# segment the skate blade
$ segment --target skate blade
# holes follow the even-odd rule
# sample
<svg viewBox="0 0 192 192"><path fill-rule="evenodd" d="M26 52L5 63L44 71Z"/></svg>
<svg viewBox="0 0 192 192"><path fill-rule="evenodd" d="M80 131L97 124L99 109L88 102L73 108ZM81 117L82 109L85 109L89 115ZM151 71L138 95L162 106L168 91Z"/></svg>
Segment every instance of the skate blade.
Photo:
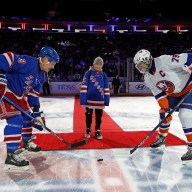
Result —
<svg viewBox="0 0 192 192"><path fill-rule="evenodd" d="M23 148L19 148L19 149L14 152L14 153L18 155L24 152L26 150Z"/></svg>
<svg viewBox="0 0 192 192"><path fill-rule="evenodd" d="M37 152L36 152L25 150L24 154L29 158L37 157L38 156L42 155L42 152L41 151Z"/></svg>
<svg viewBox="0 0 192 192"><path fill-rule="evenodd" d="M7 172L24 172L29 170L29 165L25 166L18 166L6 164L4 166L4 171Z"/></svg>
<svg viewBox="0 0 192 192"><path fill-rule="evenodd" d="M182 161L182 163L184 166L188 166L192 167L192 160L185 160L187 161Z"/></svg>
<svg viewBox="0 0 192 192"><path fill-rule="evenodd" d="M164 151L165 149L165 145L161 145L160 147L154 148L150 147L150 150L153 151Z"/></svg>

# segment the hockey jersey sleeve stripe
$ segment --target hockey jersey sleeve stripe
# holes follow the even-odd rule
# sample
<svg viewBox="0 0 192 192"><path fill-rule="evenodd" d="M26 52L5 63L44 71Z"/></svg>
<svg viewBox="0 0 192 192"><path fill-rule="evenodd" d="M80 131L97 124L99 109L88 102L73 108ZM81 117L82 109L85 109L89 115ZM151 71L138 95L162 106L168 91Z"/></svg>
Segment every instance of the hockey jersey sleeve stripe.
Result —
<svg viewBox="0 0 192 192"><path fill-rule="evenodd" d="M12 94L19 100L21 100L23 97L23 95L21 96L14 94L11 90L7 88L6 91L7 92L11 93Z"/></svg>
<svg viewBox="0 0 192 192"><path fill-rule="evenodd" d="M87 91L87 87L81 87L81 91Z"/></svg>
<svg viewBox="0 0 192 192"><path fill-rule="evenodd" d="M105 89L104 92L105 95L108 95L110 93L109 89Z"/></svg>
<svg viewBox="0 0 192 192"><path fill-rule="evenodd" d="M167 95L174 97L179 97L185 94L191 90L192 88L192 83L190 83L186 88L179 93L175 93L169 94Z"/></svg>
<svg viewBox="0 0 192 192"><path fill-rule="evenodd" d="M39 97L40 95L41 94L36 95L38 94L32 93L27 94L35 97Z"/></svg>
<svg viewBox="0 0 192 192"><path fill-rule="evenodd" d="M31 95L35 97L39 97L40 95L40 93L35 91L33 88L31 91L30 89L29 95Z"/></svg>
<svg viewBox="0 0 192 192"><path fill-rule="evenodd" d="M8 52L3 54L6 58L8 62L10 67L12 67L12 66L14 62L14 56L12 52Z"/></svg>
<svg viewBox="0 0 192 192"><path fill-rule="evenodd" d="M110 95L110 93L109 88L105 88L104 91L105 96L106 95Z"/></svg>
<svg viewBox="0 0 192 192"><path fill-rule="evenodd" d="M87 90L81 90L80 93L87 93Z"/></svg>
<svg viewBox="0 0 192 192"><path fill-rule="evenodd" d="M81 88L80 93L87 93L87 86L86 85L82 85Z"/></svg>

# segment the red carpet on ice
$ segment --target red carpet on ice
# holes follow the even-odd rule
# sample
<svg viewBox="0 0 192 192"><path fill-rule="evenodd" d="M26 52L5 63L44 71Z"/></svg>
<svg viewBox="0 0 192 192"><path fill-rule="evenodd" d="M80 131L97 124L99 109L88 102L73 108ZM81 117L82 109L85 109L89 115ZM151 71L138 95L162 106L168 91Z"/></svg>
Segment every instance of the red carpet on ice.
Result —
<svg viewBox="0 0 192 192"><path fill-rule="evenodd" d="M91 138L88 139L88 143L82 146L72 149L95 149L118 148L125 148L130 147L130 148L134 147L144 139L150 131L123 131L113 120L113 119L104 112L102 121L101 132L103 136L103 140L98 140L94 138L94 128L92 132ZM73 143L78 142L85 139L84 137L86 125L85 124L85 111L80 105L79 98L75 98L74 115L74 133L56 133L61 137L69 143ZM37 136L36 143L42 147L42 150L66 150L71 148L62 142L57 138L53 135L49 133L44 134L34 134ZM167 146L178 145L184 145L186 142L173 135L169 134L167 137ZM148 147L152 141L156 138L157 132L156 132L146 140L142 147ZM93 123L92 128L95 127L94 123L95 117L93 117Z"/></svg>

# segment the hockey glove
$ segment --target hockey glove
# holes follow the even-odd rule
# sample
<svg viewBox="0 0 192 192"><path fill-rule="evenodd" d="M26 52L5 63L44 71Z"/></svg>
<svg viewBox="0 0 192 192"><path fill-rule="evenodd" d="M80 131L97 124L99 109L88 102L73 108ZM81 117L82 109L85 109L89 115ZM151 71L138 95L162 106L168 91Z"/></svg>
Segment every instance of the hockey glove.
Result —
<svg viewBox="0 0 192 192"><path fill-rule="evenodd" d="M172 116L170 114L167 118L168 113L169 115L170 109L168 108L161 108L159 112L160 114L160 118L164 123L168 123L172 120Z"/></svg>
<svg viewBox="0 0 192 192"><path fill-rule="evenodd" d="M41 131L46 127L44 114L42 110L41 112L34 112L33 115L35 119L32 123L32 126L37 129Z"/></svg>
<svg viewBox="0 0 192 192"><path fill-rule="evenodd" d="M4 74L0 74L0 99L2 99L6 91L7 83L6 75Z"/></svg>

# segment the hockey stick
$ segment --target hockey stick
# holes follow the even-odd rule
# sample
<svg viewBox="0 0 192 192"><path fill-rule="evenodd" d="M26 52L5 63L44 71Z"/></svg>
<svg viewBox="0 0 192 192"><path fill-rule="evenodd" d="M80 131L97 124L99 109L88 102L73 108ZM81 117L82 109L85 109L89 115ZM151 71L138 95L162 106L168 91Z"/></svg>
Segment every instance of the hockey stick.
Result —
<svg viewBox="0 0 192 192"><path fill-rule="evenodd" d="M130 154L131 154L145 142L156 130L157 129L158 129L161 124L165 122L164 121L163 119L162 121L160 121L158 125L143 139L137 146L130 150ZM174 113L175 111L183 102L187 97L188 99L188 97L192 92L192 90L190 90L180 101L168 114L166 117L167 119L167 117L172 115L173 111Z"/></svg>
<svg viewBox="0 0 192 192"><path fill-rule="evenodd" d="M66 145L72 147L70 148L74 148L80 146L81 146L88 143L88 140L83 140L79 142L73 143L69 143L62 138L54 132L49 128L45 126L44 128L49 132L59 139L62 142L66 144ZM11 100L5 96L3 96L3 99L6 100L6 101L17 109L22 113L28 117L32 120L37 121L35 122L40 122L32 116L21 108L21 107L16 104Z"/></svg>

